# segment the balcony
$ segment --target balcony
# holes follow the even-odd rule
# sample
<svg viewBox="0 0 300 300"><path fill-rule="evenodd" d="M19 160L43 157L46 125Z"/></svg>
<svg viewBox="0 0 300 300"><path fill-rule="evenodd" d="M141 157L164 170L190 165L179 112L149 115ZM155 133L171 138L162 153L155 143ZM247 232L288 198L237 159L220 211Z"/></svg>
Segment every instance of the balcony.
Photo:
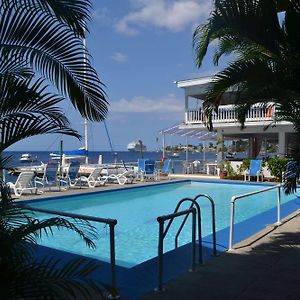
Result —
<svg viewBox="0 0 300 300"><path fill-rule="evenodd" d="M271 102L267 109L259 104L253 105L247 114L245 122L249 123L253 122L261 122L272 121L275 111L275 107ZM218 113L214 112L212 116L212 120L214 124L236 123L237 119L236 113L233 105L223 105L218 108ZM185 113L185 124L206 124L206 118L203 113L203 111L201 108L197 110L188 109Z"/></svg>

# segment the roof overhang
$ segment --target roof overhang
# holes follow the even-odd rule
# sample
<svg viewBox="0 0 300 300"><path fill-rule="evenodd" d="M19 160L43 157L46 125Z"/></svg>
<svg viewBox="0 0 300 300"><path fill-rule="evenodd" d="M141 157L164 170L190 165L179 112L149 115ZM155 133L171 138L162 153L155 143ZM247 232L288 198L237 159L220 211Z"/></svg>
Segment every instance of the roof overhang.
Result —
<svg viewBox="0 0 300 300"><path fill-rule="evenodd" d="M214 80L214 79L214 75L209 76L190 79L180 80L174 82L177 86L179 88L183 88L185 92L185 95L191 97L198 99L204 100L209 89ZM221 103L222 105L234 103L235 97L235 92L230 89L229 90L225 92L221 98Z"/></svg>
<svg viewBox="0 0 300 300"><path fill-rule="evenodd" d="M201 140L203 141L208 140L217 140L217 133L215 132L211 132L206 129L195 129L181 128L181 126L185 124L181 123L171 127L160 130L159 133L162 134L175 135L184 137L188 137Z"/></svg>

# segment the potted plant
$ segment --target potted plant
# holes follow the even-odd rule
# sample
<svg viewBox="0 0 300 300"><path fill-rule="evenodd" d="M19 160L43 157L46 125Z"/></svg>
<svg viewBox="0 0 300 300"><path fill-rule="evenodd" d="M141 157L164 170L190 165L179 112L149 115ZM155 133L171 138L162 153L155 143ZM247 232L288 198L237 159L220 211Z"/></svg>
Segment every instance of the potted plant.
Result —
<svg viewBox="0 0 300 300"><path fill-rule="evenodd" d="M227 166L226 161L224 161L220 164L219 169L220 167L219 175L220 179L222 179L226 178L227 174Z"/></svg>

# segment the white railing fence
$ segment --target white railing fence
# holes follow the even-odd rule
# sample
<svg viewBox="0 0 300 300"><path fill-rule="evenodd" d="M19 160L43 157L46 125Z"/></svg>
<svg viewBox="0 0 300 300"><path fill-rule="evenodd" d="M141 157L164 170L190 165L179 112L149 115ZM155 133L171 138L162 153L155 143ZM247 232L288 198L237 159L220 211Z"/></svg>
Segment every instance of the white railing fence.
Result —
<svg viewBox="0 0 300 300"><path fill-rule="evenodd" d="M275 107L273 103L269 103L267 107L262 106L262 104L256 104L251 107L246 116L246 122L267 121L272 120L275 113ZM214 112L212 116L212 121L215 123L231 123L237 121L237 116L233 105L223 105L218 107L218 113ZM203 113L203 109L199 108L198 110L190 109L186 110L185 115L185 120L187 124L202 123L206 123L206 118Z"/></svg>
<svg viewBox="0 0 300 300"><path fill-rule="evenodd" d="M237 200L243 199L248 197L254 195L266 192L275 189L277 189L277 200L276 198L277 206L277 220L276 225L280 225L281 223L281 210L280 212L281 204L281 192L282 184L278 184L278 185L273 186L260 190L240 195L234 196L231 198L230 213L230 222L229 243L229 247L228 251L232 251L233 250L234 236L234 224L235 208L235 204Z"/></svg>

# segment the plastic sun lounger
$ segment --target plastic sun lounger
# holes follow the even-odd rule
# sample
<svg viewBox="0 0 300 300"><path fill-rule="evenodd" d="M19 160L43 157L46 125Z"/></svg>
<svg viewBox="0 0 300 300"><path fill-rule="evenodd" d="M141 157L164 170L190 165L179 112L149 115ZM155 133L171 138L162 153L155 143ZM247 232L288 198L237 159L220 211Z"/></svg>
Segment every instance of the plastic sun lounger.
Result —
<svg viewBox="0 0 300 300"><path fill-rule="evenodd" d="M112 174L108 176L105 177L105 181L108 182L117 182L121 185L123 185L127 183L133 183L134 179L135 179L134 174L132 170L128 170L120 174Z"/></svg>
<svg viewBox="0 0 300 300"><path fill-rule="evenodd" d="M14 192L14 194L18 197L22 196L23 192L26 191L35 192L36 195L38 191L38 189L33 184L33 178L35 177L35 173L33 172L21 172L18 177L15 183L9 182L7 184Z"/></svg>
<svg viewBox="0 0 300 300"><path fill-rule="evenodd" d="M104 169L102 168L97 167L97 168L93 170L91 174L87 177L88 176L81 176L77 179L76 180L75 184L80 183L80 186L83 182L83 184L87 184L89 188L94 188L94 187L102 185L102 186L105 185L106 181L106 179L101 177L101 171Z"/></svg>

